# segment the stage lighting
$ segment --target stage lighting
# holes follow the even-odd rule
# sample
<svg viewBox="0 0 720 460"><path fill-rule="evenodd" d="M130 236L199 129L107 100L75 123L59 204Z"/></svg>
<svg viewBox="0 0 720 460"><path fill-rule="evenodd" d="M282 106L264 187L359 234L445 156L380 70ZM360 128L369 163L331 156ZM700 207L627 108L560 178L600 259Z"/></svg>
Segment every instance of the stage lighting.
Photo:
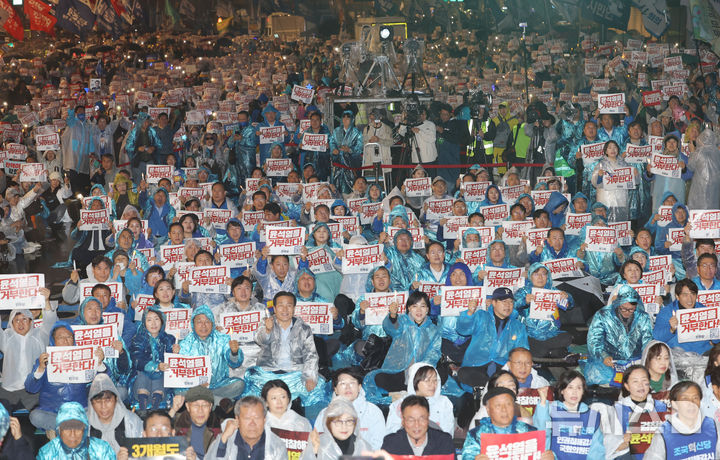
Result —
<svg viewBox="0 0 720 460"><path fill-rule="evenodd" d="M393 35L393 31L392 27L386 26L381 26L379 30L379 35L382 42L392 41Z"/></svg>

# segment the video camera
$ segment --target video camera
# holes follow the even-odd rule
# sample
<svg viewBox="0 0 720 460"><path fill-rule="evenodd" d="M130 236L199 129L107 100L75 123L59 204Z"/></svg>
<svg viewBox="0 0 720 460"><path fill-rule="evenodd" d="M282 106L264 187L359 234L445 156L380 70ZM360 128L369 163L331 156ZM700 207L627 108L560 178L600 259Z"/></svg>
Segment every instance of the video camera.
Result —
<svg viewBox="0 0 720 460"><path fill-rule="evenodd" d="M526 122L529 124L533 124L538 121L549 119L550 117L547 107L542 101L536 101L531 103L526 110Z"/></svg>
<svg viewBox="0 0 720 460"><path fill-rule="evenodd" d="M488 108L492 103L492 95L486 94L481 90L479 89L469 94L468 103L470 110L472 118L480 118L480 108L484 109L481 122L487 120L489 113Z"/></svg>
<svg viewBox="0 0 720 460"><path fill-rule="evenodd" d="M404 111L405 115L405 124L410 127L414 127L418 126L423 123L420 118L422 105L421 105L417 96L411 96L404 101L403 106Z"/></svg>

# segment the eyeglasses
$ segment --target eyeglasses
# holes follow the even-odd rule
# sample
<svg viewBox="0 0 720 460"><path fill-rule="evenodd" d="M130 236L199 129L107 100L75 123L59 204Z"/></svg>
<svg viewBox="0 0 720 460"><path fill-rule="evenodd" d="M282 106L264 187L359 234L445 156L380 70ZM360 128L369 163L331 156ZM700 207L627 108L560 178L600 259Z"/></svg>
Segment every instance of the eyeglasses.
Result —
<svg viewBox="0 0 720 460"><path fill-rule="evenodd" d="M635 306L629 307L625 307L621 306L617 308L620 312L629 313L635 312L636 308Z"/></svg>
<svg viewBox="0 0 720 460"><path fill-rule="evenodd" d="M351 427L355 425L356 422L355 419L336 419L331 422L334 426L339 427L343 426L347 427Z"/></svg>
<svg viewBox="0 0 720 460"><path fill-rule="evenodd" d="M709 263L702 263L704 264L700 264L699 267L707 269L714 268L716 267L715 264Z"/></svg>

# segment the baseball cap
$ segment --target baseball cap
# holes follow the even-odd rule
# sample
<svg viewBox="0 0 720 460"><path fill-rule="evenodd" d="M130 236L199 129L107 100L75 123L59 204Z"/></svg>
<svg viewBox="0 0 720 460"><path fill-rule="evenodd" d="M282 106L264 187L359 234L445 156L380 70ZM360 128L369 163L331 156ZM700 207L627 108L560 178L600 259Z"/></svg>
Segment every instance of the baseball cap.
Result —
<svg viewBox="0 0 720 460"><path fill-rule="evenodd" d="M508 288L504 287L496 288L492 295L492 300L497 300L514 299L514 296L512 290Z"/></svg>
<svg viewBox="0 0 720 460"><path fill-rule="evenodd" d="M487 391L483 398L483 405L487 405L488 401L494 397L505 394L511 395L514 401L517 395L510 389L503 387L494 387Z"/></svg>
<svg viewBox="0 0 720 460"><path fill-rule="evenodd" d="M212 391L205 387L201 386L196 386L189 389L186 394L185 399L186 402L193 402L201 400L207 401L211 404L215 403L214 402L214 397Z"/></svg>

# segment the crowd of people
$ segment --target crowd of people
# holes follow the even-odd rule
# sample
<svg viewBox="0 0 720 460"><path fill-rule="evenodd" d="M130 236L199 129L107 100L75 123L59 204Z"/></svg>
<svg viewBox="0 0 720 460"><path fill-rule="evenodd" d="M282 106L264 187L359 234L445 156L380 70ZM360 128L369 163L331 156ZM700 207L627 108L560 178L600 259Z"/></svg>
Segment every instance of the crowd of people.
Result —
<svg viewBox="0 0 720 460"><path fill-rule="evenodd" d="M82 59L10 61L18 77L1 88L8 96L2 123L4 169L0 169L0 259L5 273L24 272L23 256L37 251L50 228L65 230L74 247L58 266L69 270L60 303L77 315L60 320L49 289L40 288L44 309L13 309L0 339L4 359L0 390L0 434L6 433L0 455L15 458L94 458L134 458L128 442L142 438L183 437L186 458L335 459L343 455L434 455L466 460L498 458L503 449L483 435L544 432L541 458L713 458L720 453L720 347L716 327L720 280L716 240L720 239L720 213L717 58L710 50L636 40L601 44L590 35L571 47L562 39L530 35L523 39L531 61L523 70L519 37L493 36L484 51L464 32L425 36L425 70L435 96L411 109L405 104L338 102L351 83L343 81L338 43L307 38L293 43L239 38L222 47L204 40L164 43L150 38L143 54L117 46ZM79 345L78 327L117 324L111 345L96 348L87 382L62 383L50 376L50 349ZM207 358L205 379L180 388L167 384L173 356ZM205 286L194 267L218 267L224 275ZM225 320L250 312L240 330ZM36 436L20 425L26 410ZM180 313L187 314L184 328L175 327ZM276 235L297 229L300 239ZM677 56L696 55L687 65Z"/></svg>

